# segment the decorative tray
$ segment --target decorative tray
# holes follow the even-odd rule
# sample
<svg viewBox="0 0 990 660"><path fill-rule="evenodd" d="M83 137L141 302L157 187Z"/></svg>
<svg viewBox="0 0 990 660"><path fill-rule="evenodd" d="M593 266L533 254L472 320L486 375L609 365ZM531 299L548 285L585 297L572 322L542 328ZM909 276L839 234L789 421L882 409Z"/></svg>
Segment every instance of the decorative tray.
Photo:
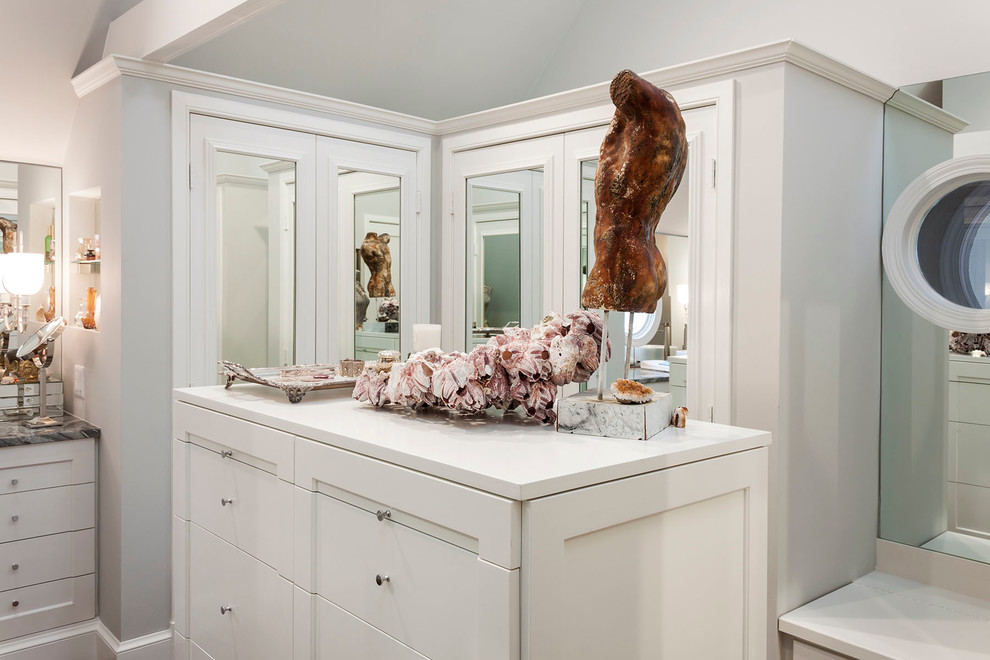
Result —
<svg viewBox="0 0 990 660"><path fill-rule="evenodd" d="M328 364L298 365L279 367L246 368L237 363L223 360L218 362L221 368L221 375L226 376L225 388L229 388L237 379L280 389L285 393L291 403L298 403L309 391L349 388L353 388L357 379L353 377L344 377L339 375L337 366Z"/></svg>

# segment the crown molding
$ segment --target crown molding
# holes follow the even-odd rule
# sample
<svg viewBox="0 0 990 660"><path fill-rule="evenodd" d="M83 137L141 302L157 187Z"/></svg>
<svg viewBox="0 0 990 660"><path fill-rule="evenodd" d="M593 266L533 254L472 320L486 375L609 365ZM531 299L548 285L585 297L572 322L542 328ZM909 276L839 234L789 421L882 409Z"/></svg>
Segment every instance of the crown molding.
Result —
<svg viewBox="0 0 990 660"><path fill-rule="evenodd" d="M918 97L903 91L898 90L888 101L888 105L954 134L959 132L968 126L968 122Z"/></svg>
<svg viewBox="0 0 990 660"><path fill-rule="evenodd" d="M175 85L224 93L294 107L317 111L412 131L434 135L436 130L435 121L357 103L322 96L314 94L192 69L116 55L110 55L71 80L77 97L82 98L120 76L129 76L148 79Z"/></svg>
<svg viewBox="0 0 990 660"><path fill-rule="evenodd" d="M81 98L122 75L144 78L194 88L214 91L376 123L429 135L440 136L591 106L609 103L609 81L452 118L436 121L343 100L212 73L116 55L110 55L71 80L77 96ZM796 41L788 39L643 73L643 78L661 87L689 84L754 68L782 63L794 65L883 103L891 99L896 88ZM959 119L910 102L912 114L949 130L958 123Z"/></svg>
<svg viewBox="0 0 990 660"><path fill-rule="evenodd" d="M780 41L638 74L653 84L664 88L699 82L712 78L779 63L790 63L884 103L892 96L896 88L798 42L787 39ZM609 95L610 81L601 83L437 122L440 136L558 112L610 102Z"/></svg>

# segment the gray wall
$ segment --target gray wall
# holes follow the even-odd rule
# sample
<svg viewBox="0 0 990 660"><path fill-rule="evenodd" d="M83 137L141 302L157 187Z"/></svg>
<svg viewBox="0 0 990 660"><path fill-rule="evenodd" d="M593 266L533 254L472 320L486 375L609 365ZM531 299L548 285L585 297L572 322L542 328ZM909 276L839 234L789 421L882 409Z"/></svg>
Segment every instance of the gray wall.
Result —
<svg viewBox="0 0 990 660"><path fill-rule="evenodd" d="M786 68L785 89L783 200L781 241L780 392L779 468L778 613L784 613L874 570L878 488L878 437L880 394L880 228L883 128L883 104L797 67Z"/></svg>
<svg viewBox="0 0 990 660"><path fill-rule="evenodd" d="M124 537L143 534L141 520L136 527L129 520L125 522L124 503L131 507L131 481L141 482L143 475L129 472L124 463L125 439L121 422L122 389L121 314L121 221L121 82L117 80L106 85L80 101L65 162L64 175L65 200L74 193L99 187L103 194L101 243L104 257L101 264L102 314L100 332L95 333L69 328L62 335L61 346L65 377L65 392L72 393L74 386L73 364L85 367L88 394L85 399L67 397L66 404L70 411L100 426L98 481L99 485L98 527L99 535L99 614L102 622L120 639L126 614L131 604L123 599L125 585L142 578L123 566ZM66 229L62 235L71 235L70 204L64 203ZM149 565L150 570L160 570L160 566ZM149 598L158 599L159 594L151 593ZM159 541L167 543L167 536Z"/></svg>
<svg viewBox="0 0 990 660"><path fill-rule="evenodd" d="M948 332L923 319L906 307L884 277L883 292L880 536L885 539L919 546L946 529L944 454L947 413L947 352ZM885 111L884 188L883 217L885 221L898 196L915 178L930 167L953 156L953 135L889 106Z"/></svg>

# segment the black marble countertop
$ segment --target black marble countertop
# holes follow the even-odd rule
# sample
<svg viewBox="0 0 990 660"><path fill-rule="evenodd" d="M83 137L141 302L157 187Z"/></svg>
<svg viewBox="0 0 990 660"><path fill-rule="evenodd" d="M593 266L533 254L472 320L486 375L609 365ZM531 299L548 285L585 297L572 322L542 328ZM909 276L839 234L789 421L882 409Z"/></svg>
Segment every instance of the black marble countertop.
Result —
<svg viewBox="0 0 990 660"><path fill-rule="evenodd" d="M40 428L30 428L24 425L24 421L0 421L0 448L14 446L100 437L100 429L90 423L66 413L60 420L63 425Z"/></svg>

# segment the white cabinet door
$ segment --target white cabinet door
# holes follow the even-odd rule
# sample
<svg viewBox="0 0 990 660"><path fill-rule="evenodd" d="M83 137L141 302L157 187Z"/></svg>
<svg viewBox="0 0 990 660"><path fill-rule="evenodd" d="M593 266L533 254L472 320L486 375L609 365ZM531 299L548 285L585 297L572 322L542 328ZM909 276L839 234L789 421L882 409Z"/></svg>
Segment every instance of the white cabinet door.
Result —
<svg viewBox="0 0 990 660"><path fill-rule="evenodd" d="M216 361L223 358L246 363L248 367L314 362L317 330L314 305L316 285L315 197L316 137L311 134L192 114L190 128L190 229L187 243L188 263L177 271L187 277L176 300L186 300L188 305L177 305L173 331L187 339L187 349L176 355L176 375L187 374L176 384L189 385L217 384Z"/></svg>
<svg viewBox="0 0 990 660"><path fill-rule="evenodd" d="M398 333L382 332L405 355L412 350L412 324L430 321L430 241L429 218L420 218L420 189L416 153L406 150L320 136L317 147L318 168L317 173L317 323L322 332L317 338L317 359L323 362L355 357L355 270L363 288L367 286L369 270L356 253L368 232L388 233L392 278L400 308ZM363 330L370 330L376 322L378 306L384 297L372 297Z"/></svg>
<svg viewBox="0 0 990 660"><path fill-rule="evenodd" d="M216 660L267 660L292 657L292 584L277 575L276 571L192 523L189 527L190 538L189 585L190 639Z"/></svg>
<svg viewBox="0 0 990 660"><path fill-rule="evenodd" d="M524 538L523 603L523 657L544 660L595 660L608 657L629 660L675 658L761 659L766 657L767 451L759 449L590 487L525 503L523 511Z"/></svg>

